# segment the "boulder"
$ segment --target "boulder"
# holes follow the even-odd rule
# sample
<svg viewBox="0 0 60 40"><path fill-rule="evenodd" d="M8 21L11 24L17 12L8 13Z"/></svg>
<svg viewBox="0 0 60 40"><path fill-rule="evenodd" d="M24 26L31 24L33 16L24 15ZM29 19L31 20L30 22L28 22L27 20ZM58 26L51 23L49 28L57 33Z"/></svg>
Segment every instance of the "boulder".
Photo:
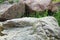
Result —
<svg viewBox="0 0 60 40"><path fill-rule="evenodd" d="M49 17L38 18L34 18L28 17L20 18L8 20L2 23L4 28L5 28L4 31L1 32L8 35L0 36L0 40L60 40L60 33L59 35L60 31L59 32L60 28L58 24L56 19L53 17L49 16Z"/></svg>
<svg viewBox="0 0 60 40"><path fill-rule="evenodd" d="M22 0L22 3L26 4L31 10L36 11L43 11L47 9L53 11L55 11L59 8L51 1L53 0Z"/></svg>
<svg viewBox="0 0 60 40"><path fill-rule="evenodd" d="M25 9L25 5L22 3L16 3L10 4L6 2L7 3L1 4L0 5L0 18L4 18L9 19L18 18L22 17L22 16L24 13Z"/></svg>
<svg viewBox="0 0 60 40"><path fill-rule="evenodd" d="M39 11L45 11L43 10L48 9L48 5L50 5L51 1L52 0L23 0L24 3L29 6L32 10Z"/></svg>

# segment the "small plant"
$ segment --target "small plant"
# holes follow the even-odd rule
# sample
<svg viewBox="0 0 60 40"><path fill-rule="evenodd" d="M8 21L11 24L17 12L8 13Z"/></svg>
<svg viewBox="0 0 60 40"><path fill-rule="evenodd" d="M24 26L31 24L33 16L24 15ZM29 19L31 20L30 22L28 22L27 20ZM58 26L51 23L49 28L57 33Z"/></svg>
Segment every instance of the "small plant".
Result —
<svg viewBox="0 0 60 40"><path fill-rule="evenodd" d="M44 17L48 15L48 11L47 13L48 10L44 10L46 11L38 12L34 12L29 14L29 17L34 17L39 18Z"/></svg>

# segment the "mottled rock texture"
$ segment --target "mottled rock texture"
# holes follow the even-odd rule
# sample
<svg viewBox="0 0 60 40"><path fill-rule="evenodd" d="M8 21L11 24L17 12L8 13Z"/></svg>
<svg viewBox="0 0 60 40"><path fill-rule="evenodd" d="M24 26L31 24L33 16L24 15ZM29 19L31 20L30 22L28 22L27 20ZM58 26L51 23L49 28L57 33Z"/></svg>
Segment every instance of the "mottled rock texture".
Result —
<svg viewBox="0 0 60 40"><path fill-rule="evenodd" d="M5 4L0 4L0 18L5 18L9 19L18 18L22 16L24 14L25 10L25 5L22 3L16 3L10 4L6 2Z"/></svg>
<svg viewBox="0 0 60 40"><path fill-rule="evenodd" d="M52 11L56 11L58 9L54 3L53 4L52 0L22 0L22 2L26 4L31 10L38 11L43 11L47 9Z"/></svg>
<svg viewBox="0 0 60 40"><path fill-rule="evenodd" d="M26 17L24 18L20 18L8 20L3 23L2 22L4 29L5 27L4 31L1 32L8 35L0 36L0 40L60 40L60 28L55 18L50 16L49 17L37 18Z"/></svg>

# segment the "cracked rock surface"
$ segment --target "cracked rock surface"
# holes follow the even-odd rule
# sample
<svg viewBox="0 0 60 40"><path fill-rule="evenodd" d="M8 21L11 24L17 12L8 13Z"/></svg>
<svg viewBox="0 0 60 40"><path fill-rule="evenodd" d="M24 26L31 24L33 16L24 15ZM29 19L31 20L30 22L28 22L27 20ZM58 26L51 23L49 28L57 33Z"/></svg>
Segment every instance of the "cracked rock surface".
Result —
<svg viewBox="0 0 60 40"><path fill-rule="evenodd" d="M7 35L1 36L0 35L0 40L60 40L60 28L55 18L50 16L47 17L39 18L35 18L27 17L14 19L8 20L2 23L4 28L5 28L4 31L1 32Z"/></svg>

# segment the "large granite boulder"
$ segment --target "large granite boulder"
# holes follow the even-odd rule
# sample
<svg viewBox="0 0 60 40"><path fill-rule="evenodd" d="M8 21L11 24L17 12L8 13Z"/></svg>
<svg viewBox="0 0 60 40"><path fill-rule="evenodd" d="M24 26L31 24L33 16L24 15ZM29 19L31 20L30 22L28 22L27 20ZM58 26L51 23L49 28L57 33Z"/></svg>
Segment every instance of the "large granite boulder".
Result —
<svg viewBox="0 0 60 40"><path fill-rule="evenodd" d="M0 36L0 40L60 40L60 27L59 27L57 22L55 18L53 17L48 16L50 17L37 18L26 17L24 18L20 18L8 20L2 23L4 28L5 28L4 31L1 32L8 35Z"/></svg>
<svg viewBox="0 0 60 40"><path fill-rule="evenodd" d="M0 18L7 18L8 19L19 18L24 14L25 10L25 5L22 3L16 3L10 4L7 2L3 3L5 4L0 4Z"/></svg>

